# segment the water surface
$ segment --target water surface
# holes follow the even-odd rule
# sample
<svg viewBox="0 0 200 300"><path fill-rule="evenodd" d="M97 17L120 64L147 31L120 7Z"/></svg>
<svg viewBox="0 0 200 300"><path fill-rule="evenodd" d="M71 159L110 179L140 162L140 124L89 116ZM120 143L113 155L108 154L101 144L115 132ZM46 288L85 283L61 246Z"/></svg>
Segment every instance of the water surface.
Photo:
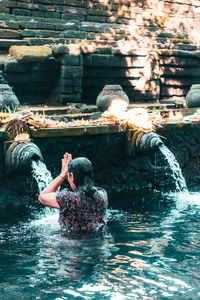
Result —
<svg viewBox="0 0 200 300"><path fill-rule="evenodd" d="M200 193L185 193L173 195L152 195L148 194L141 196L140 203L135 204L134 194L113 196L108 212L108 235L97 239L85 239L77 240L67 238L61 231L57 222L58 212L53 210L47 212L43 210L12 217L8 214L0 217L0 291L1 299L108 299L200 299Z"/></svg>

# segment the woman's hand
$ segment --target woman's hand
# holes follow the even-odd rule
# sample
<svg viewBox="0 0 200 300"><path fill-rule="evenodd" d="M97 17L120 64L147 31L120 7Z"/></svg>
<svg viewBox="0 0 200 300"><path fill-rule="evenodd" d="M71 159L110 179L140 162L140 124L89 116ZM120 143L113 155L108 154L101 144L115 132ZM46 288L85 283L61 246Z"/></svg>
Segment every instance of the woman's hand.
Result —
<svg viewBox="0 0 200 300"><path fill-rule="evenodd" d="M72 159L72 155L68 153L65 153L63 158L62 160L62 164L61 173L60 175L64 178L66 178L68 174L68 165L70 161L71 163Z"/></svg>

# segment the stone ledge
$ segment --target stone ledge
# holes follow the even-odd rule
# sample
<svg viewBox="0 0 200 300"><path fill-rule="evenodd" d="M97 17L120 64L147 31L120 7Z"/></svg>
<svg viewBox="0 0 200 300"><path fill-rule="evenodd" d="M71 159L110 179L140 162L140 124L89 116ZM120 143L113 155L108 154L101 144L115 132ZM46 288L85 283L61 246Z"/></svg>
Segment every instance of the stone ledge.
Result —
<svg viewBox="0 0 200 300"><path fill-rule="evenodd" d="M7 39L0 39L0 48L8 48L14 45L21 46L29 45L29 42L25 40L8 39Z"/></svg>
<svg viewBox="0 0 200 300"><path fill-rule="evenodd" d="M12 46L9 50L9 54L14 57L17 61L23 62L42 61L49 59L51 56L52 58L52 50L50 47L44 46Z"/></svg>
<svg viewBox="0 0 200 300"><path fill-rule="evenodd" d="M16 39L21 38L21 33L19 31L10 29L4 29L0 28L0 38L9 39Z"/></svg>
<svg viewBox="0 0 200 300"><path fill-rule="evenodd" d="M123 128L119 126L114 126L105 125L101 126L87 126L79 127L59 128L46 128L35 130L31 130L31 135L32 137L36 137L43 138L48 137L67 136L76 136L89 135L111 133L122 132L126 132L126 128Z"/></svg>
<svg viewBox="0 0 200 300"><path fill-rule="evenodd" d="M189 57L196 57L200 58L200 52L199 50L193 51L180 50L174 49L160 49L156 51L158 52L158 54L162 56L172 56Z"/></svg>

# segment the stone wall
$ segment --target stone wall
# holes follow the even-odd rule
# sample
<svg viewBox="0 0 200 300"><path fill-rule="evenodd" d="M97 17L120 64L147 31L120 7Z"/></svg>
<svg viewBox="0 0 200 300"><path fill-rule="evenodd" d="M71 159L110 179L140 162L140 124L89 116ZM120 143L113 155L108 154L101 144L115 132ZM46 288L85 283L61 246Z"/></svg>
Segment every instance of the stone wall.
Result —
<svg viewBox="0 0 200 300"><path fill-rule="evenodd" d="M78 44L52 44L49 48L52 53L51 57L45 58L40 57L32 58L31 51L26 61L17 61L15 57L11 57L6 55L0 57L0 68L3 72L4 77L13 88L21 104L34 104L63 105L80 102L90 104L95 104L98 95L106 84L119 84L129 97L130 103L164 101L180 101L184 104L186 95L192 84L196 84L200 82L200 51L172 50L161 49L149 51L143 49L137 50L121 51L116 47L96 48L92 50ZM33 47L40 48L42 46L35 46Z"/></svg>
<svg viewBox="0 0 200 300"><path fill-rule="evenodd" d="M170 17L175 25L182 23L184 25L190 26L196 13L199 13L199 7L200 5L198 0L193 1L187 0L181 2L173 0L170 1L166 0L161 1L139 0L126 0L122 2L118 0L97 0L93 1L73 0L33 0L25 1L21 0L17 1L11 0L1 0L1 12L8 13L14 15L50 18L55 18L69 20L73 20L93 22L113 23L128 24L134 20L140 25L144 25L144 23L161 24ZM184 22L183 15L187 17L188 19L187 23Z"/></svg>
<svg viewBox="0 0 200 300"><path fill-rule="evenodd" d="M72 153L73 157L84 156L88 157L93 162L94 170L95 184L98 186L103 186L108 192L133 191L136 198L141 199L141 193L147 190L152 191L166 191L174 190L175 184L173 177L166 159L162 156L160 150L153 153L146 154L136 153L134 154L129 151L129 146L126 133L121 131L120 133L102 134L75 136L59 136L40 138L33 138L33 142L40 148L46 165L51 172L53 178L59 174L61 166L61 160L65 151ZM173 152L180 165L189 189L199 186L200 174L200 170L199 166L200 162L200 125L187 123L181 125L173 123L167 124L157 131L162 136L164 144ZM20 201L25 204L35 203L38 192L37 184L30 173L23 173L19 175L13 173L6 176L3 174L4 166L4 161L0 160L1 167L0 174L2 183L0 189L2 202L0 203L0 207L10 206L11 207L20 206ZM0 149L3 149L3 141L0 141Z"/></svg>
<svg viewBox="0 0 200 300"><path fill-rule="evenodd" d="M79 59L77 62L77 55L72 52L68 55L75 55L75 58L61 58L61 53L55 53L55 57L59 61L61 66L56 83L54 69L49 69L49 82L45 80L47 69L41 75L38 67L38 77L33 79L30 74L30 81L34 84L27 85L27 89L34 95L28 103L45 103L54 81L55 87L49 102L64 104L68 102L77 102L94 103L97 96L105 84L120 84L128 95L131 102L149 102L157 100L184 100L189 88L192 84L200 82L199 69L199 53L200 37L199 33L200 23L200 1L185 0L184 2L173 1L127 0L122 2L117 0L99 0L93 1L71 0L51 1L47 0L27 1L14 1L2 0L0 8L0 54L7 54L11 45L29 45L29 46L78 44L81 48ZM27 102L21 91L21 82L16 82L23 79L21 70L21 74L8 74L8 80L24 103ZM41 81L41 87L37 84ZM0 69L2 64L0 58ZM28 78L27 74L23 77Z"/></svg>

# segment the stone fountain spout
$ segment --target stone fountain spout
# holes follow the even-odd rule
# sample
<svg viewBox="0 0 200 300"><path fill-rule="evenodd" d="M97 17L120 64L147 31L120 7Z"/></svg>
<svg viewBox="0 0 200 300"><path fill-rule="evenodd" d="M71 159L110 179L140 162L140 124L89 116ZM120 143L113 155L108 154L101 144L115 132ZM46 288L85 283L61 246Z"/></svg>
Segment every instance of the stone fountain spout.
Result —
<svg viewBox="0 0 200 300"><path fill-rule="evenodd" d="M163 142L159 136L159 135L154 132L145 132L138 130L133 133L131 140L131 150L132 154L150 154L158 150L158 149L163 143Z"/></svg>
<svg viewBox="0 0 200 300"><path fill-rule="evenodd" d="M2 71L0 71L0 110L4 110L9 108L12 110L13 110L17 109L20 105L20 103L17 97L13 91L11 87L6 81L3 76Z"/></svg>
<svg viewBox="0 0 200 300"><path fill-rule="evenodd" d="M13 172L17 171L18 172L24 172L31 169L31 164L33 160L43 160L43 158L40 150L36 144L32 142L18 142L14 141L9 147L6 152L5 157L5 162L6 172L7 174Z"/></svg>

